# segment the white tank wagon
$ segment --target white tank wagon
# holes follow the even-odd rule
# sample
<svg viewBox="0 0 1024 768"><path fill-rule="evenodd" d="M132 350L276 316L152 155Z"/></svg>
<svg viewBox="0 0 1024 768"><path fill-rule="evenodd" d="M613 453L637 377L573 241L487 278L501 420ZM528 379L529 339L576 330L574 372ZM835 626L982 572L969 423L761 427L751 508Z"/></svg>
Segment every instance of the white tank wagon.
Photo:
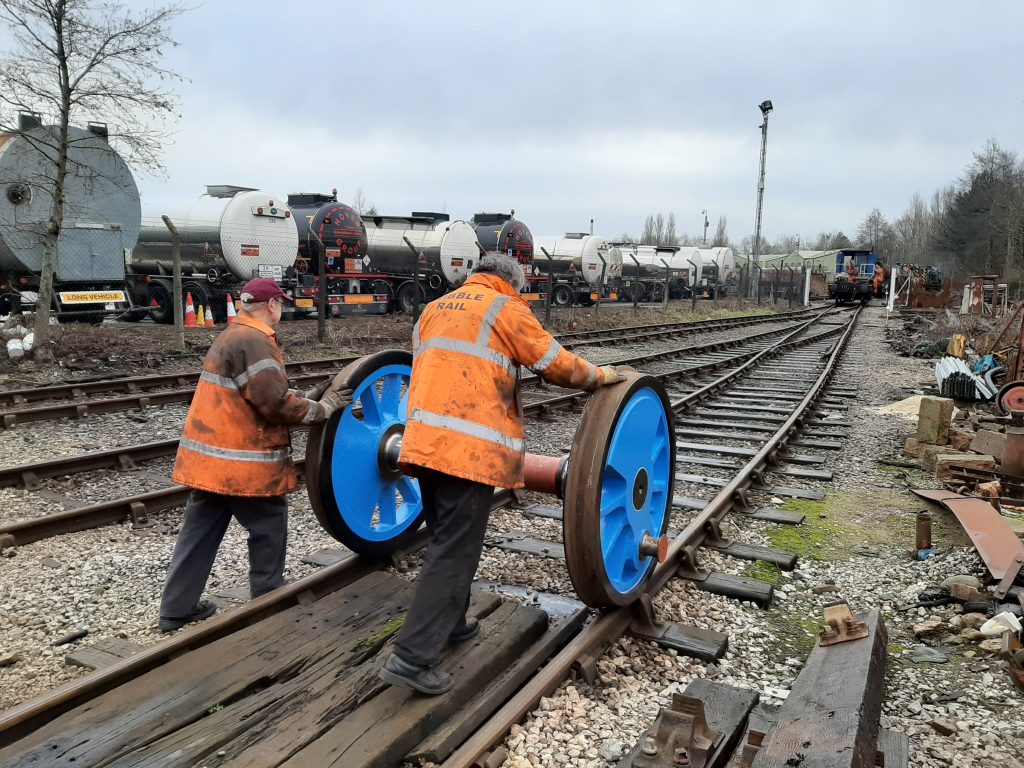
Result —
<svg viewBox="0 0 1024 768"><path fill-rule="evenodd" d="M226 318L226 297L254 277L267 277L278 280L292 294L293 270L299 243L297 226L284 197L251 188L226 185L212 185L184 212L166 213L179 233L184 293L191 293L194 303L212 307L218 323ZM145 216L137 245L128 256L127 265L137 303L148 306L156 322L171 322L173 309L172 290L173 259L171 235L160 215L155 212Z"/></svg>
<svg viewBox="0 0 1024 768"><path fill-rule="evenodd" d="M135 246L140 226L140 200L135 180L126 163L109 144L106 126L92 123L85 129L70 126L63 223L55 254L54 305L60 318L98 320L106 309L124 310L128 305L124 285L124 260L126 250ZM56 151L56 127L42 125L33 118L22 116L19 134L0 134L0 314L35 304L44 256L44 235L52 210Z"/></svg>
<svg viewBox="0 0 1024 768"><path fill-rule="evenodd" d="M596 288L601 285L602 267L604 271L604 279L606 284L621 276L623 267L623 256L620 248L597 236L584 233L567 233L563 238L547 238L535 242L534 257L534 273L546 275L551 270L558 276L577 277L591 287ZM541 250L542 246L552 258L550 262Z"/></svg>
<svg viewBox="0 0 1024 768"><path fill-rule="evenodd" d="M416 288L413 282L413 253L405 241L409 241L418 253L422 253L425 260L418 264L420 300L425 301L441 295L464 281L478 262L481 254L475 227L463 220L450 220L446 213L414 212L410 216L363 215L367 238L367 254L363 273L369 277L380 275L379 282L390 285L399 310L411 312Z"/></svg>
<svg viewBox="0 0 1024 768"><path fill-rule="evenodd" d="M737 266L736 257L733 249L726 247L699 248L704 264L714 263L719 269L721 278L726 279L737 271Z"/></svg>
<svg viewBox="0 0 1024 768"><path fill-rule="evenodd" d="M633 299L631 281L639 281L643 300L661 301L664 297L665 279L665 265L669 266L669 285L670 297L677 298L685 294L689 287L693 267L684 260L680 260L680 254L684 249L679 246L664 246L623 244L619 246L622 253L623 261L622 271L625 288L622 292L622 299L629 300Z"/></svg>

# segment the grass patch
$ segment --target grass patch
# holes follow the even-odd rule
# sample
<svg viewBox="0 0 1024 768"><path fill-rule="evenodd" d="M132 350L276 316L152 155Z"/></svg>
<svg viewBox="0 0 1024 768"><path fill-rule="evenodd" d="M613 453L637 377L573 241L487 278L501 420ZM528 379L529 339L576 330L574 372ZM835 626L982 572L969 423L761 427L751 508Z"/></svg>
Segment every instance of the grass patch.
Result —
<svg viewBox="0 0 1024 768"><path fill-rule="evenodd" d="M399 631L404 624L407 615L402 614L391 621L387 624L377 633L363 640L351 649L353 653L371 649L381 644Z"/></svg>
<svg viewBox="0 0 1024 768"><path fill-rule="evenodd" d="M771 563L760 561L755 561L741 572L744 577L760 580L777 587L779 585L781 572L778 566Z"/></svg>

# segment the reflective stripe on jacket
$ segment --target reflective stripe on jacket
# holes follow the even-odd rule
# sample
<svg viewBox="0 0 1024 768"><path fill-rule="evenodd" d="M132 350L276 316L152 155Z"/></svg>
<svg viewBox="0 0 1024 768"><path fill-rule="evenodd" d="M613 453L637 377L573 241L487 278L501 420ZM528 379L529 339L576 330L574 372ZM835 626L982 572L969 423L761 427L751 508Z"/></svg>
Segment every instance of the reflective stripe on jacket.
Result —
<svg viewBox="0 0 1024 768"><path fill-rule="evenodd" d="M229 496L274 496L295 490L297 479L291 456L289 426L322 420L323 409L318 403L298 396L290 390L282 356L272 329L242 312L217 338L207 354L180 440L173 475L175 481L186 486Z"/></svg>
<svg viewBox="0 0 1024 768"><path fill-rule="evenodd" d="M525 301L507 282L491 274L472 275L462 287L428 304L413 333L414 364L408 400L408 417L399 464L413 476L419 466L488 485L509 488L523 487L524 428L519 397L519 366L525 366L555 385L580 389L593 389L599 374L594 365L566 350L541 326Z"/></svg>

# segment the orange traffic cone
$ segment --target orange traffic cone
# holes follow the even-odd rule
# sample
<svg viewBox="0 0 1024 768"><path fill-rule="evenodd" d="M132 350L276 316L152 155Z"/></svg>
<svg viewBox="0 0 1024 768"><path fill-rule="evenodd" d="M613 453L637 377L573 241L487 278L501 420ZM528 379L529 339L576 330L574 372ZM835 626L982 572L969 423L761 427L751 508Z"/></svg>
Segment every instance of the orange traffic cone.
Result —
<svg viewBox="0 0 1024 768"><path fill-rule="evenodd" d="M236 316L236 312L232 296L229 292L227 295L227 302L226 306L227 312L227 323L232 323Z"/></svg>
<svg viewBox="0 0 1024 768"><path fill-rule="evenodd" d="M207 304L206 311L205 322L205 326L210 328L215 327L215 323L211 307Z"/></svg>
<svg viewBox="0 0 1024 768"><path fill-rule="evenodd" d="M200 303L196 317L196 327L206 327L204 308Z"/></svg>
<svg viewBox="0 0 1024 768"><path fill-rule="evenodd" d="M192 297L190 291L186 295L186 304L184 318L184 326L192 328L197 327L198 323Z"/></svg>

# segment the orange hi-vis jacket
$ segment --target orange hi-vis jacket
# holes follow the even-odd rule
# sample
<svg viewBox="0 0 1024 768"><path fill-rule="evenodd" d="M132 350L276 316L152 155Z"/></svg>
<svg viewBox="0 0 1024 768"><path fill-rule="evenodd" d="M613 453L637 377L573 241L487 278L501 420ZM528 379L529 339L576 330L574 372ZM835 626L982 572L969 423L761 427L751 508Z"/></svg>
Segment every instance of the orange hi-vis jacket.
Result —
<svg viewBox="0 0 1024 768"><path fill-rule="evenodd" d="M173 479L183 485L223 495L253 497L277 496L296 489L297 479L291 456L289 425L307 424L322 420L323 409L318 402L302 398L291 391L274 330L243 312L218 337L207 353L178 448Z"/></svg>
<svg viewBox="0 0 1024 768"><path fill-rule="evenodd" d="M428 304L413 333L414 363L408 399L408 417L399 461L406 473L414 475L420 466L483 484L507 488L522 488L525 445L519 386L519 366L527 366L545 380L559 386L587 389L596 387L600 373L594 365L562 348L542 327L527 304L507 282L492 274L475 274L454 291Z"/></svg>

